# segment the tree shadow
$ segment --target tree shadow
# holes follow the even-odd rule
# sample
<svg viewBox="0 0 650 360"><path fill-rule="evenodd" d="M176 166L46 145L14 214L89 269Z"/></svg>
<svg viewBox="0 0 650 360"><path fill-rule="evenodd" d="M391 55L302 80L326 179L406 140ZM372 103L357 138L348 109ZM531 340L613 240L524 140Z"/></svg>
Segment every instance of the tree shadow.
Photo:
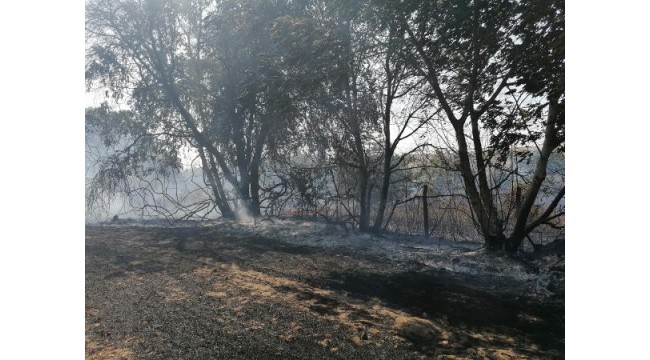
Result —
<svg viewBox="0 0 650 360"><path fill-rule="evenodd" d="M427 317L433 319L443 319L452 327L480 330L490 329L505 334L516 336L523 336L545 348L564 350L564 307L558 304L545 304L533 299L517 299L502 295L494 294L477 288L482 280L470 276L456 277L445 271L412 271L387 273L367 272L334 272L323 278L313 280L326 288L340 292L345 292L354 297L367 301L374 298L416 317Z"/></svg>

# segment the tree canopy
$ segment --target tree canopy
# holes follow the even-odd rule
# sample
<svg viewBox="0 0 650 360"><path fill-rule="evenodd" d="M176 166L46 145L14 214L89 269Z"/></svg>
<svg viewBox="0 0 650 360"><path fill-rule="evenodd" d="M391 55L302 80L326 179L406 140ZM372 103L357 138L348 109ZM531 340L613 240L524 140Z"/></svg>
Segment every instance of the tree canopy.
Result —
<svg viewBox="0 0 650 360"><path fill-rule="evenodd" d="M564 152L564 4L563 0L525 1L499 0L404 1L244 0L90 0L87 5L86 26L87 41L86 77L88 90L104 92L107 100L101 107L86 110L87 133L99 138L104 147L119 147L118 151L93 158L98 164L88 181L87 200L90 208L120 193L139 197L144 207L174 217L207 216L212 213L227 217L272 215L295 207L308 207L313 214L347 222L363 231L384 232L398 208L419 197L422 184L436 185L441 170L454 182L427 197L458 199L455 206L468 218L489 249L517 251L532 231L540 227L563 228L564 171L550 171L555 156ZM197 172L191 196L171 196L166 185L134 186L188 171ZM156 196L167 199L163 205Z"/></svg>

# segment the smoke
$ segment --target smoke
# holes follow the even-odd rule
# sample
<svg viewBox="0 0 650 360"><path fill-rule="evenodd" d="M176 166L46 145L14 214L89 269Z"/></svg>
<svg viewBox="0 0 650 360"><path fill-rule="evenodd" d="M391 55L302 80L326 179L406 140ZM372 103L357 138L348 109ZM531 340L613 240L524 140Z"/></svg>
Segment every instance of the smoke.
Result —
<svg viewBox="0 0 650 360"><path fill-rule="evenodd" d="M245 202L241 200L239 206L236 207L235 213L237 221L243 223L250 223L254 222L254 218L251 216L247 206Z"/></svg>
<svg viewBox="0 0 650 360"><path fill-rule="evenodd" d="M235 212L236 221L242 223L254 223L255 221L254 217L250 214L249 208L250 202L240 196L237 191L233 191L231 195L234 195L233 208L234 214Z"/></svg>

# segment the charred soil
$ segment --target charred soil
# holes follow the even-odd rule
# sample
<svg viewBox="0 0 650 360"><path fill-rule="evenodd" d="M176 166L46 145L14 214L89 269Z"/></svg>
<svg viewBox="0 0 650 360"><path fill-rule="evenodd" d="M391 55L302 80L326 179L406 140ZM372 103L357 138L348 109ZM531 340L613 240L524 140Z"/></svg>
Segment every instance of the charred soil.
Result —
<svg viewBox="0 0 650 360"><path fill-rule="evenodd" d="M417 359L424 358L457 359L564 358L564 295L541 298L527 295L524 282L497 275L452 271L416 260L401 260L353 248L311 246L255 233L238 235L219 226L86 226L86 357L90 359L301 359Z"/></svg>

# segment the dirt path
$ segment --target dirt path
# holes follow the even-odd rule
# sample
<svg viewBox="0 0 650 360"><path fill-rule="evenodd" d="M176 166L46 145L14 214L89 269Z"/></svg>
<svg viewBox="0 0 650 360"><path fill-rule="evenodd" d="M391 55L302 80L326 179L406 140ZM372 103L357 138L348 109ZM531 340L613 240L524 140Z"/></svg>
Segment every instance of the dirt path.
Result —
<svg viewBox="0 0 650 360"><path fill-rule="evenodd" d="M270 359L417 359L421 358L458 359L562 358L564 353L564 305L560 302L545 302L497 291L509 285L502 279L459 274L414 263L397 262L360 252L295 245L261 236L237 237L214 228L87 226L86 231L86 357L92 359Z"/></svg>

